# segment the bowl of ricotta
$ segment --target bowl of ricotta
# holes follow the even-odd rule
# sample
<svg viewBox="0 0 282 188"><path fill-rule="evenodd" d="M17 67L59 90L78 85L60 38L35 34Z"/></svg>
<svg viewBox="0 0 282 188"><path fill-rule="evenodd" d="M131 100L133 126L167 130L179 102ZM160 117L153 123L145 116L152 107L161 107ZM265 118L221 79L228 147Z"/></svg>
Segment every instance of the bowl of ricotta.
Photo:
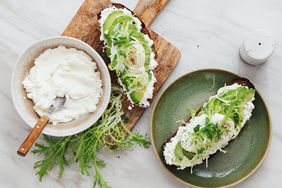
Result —
<svg viewBox="0 0 282 188"><path fill-rule="evenodd" d="M19 114L22 118L30 127L34 126L39 117L46 114L56 98L57 97L65 97L65 104L59 109L52 113L48 114L49 122L43 131L44 134L55 136L67 136L76 134L90 127L100 118L107 106L110 98L111 86L110 76L106 64L100 56L92 47L80 40L71 37L59 36L55 36L38 41L25 51L19 58L13 73L11 85L12 98L15 106Z"/></svg>

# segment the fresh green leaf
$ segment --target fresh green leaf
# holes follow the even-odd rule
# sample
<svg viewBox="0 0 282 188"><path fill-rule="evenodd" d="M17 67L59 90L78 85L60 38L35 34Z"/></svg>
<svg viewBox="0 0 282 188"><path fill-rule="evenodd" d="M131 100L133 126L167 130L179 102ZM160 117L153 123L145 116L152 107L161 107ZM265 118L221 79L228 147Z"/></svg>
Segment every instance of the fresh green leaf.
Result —
<svg viewBox="0 0 282 188"><path fill-rule="evenodd" d="M230 90L227 91L222 93L218 96L211 99L204 107L202 113L207 114L210 118L214 113L224 114L225 116L223 123L229 118L235 122L235 126L237 126L242 122L243 118L243 109L245 102L250 100L254 95L256 90L245 87L238 87L238 88Z"/></svg>
<svg viewBox="0 0 282 188"><path fill-rule="evenodd" d="M203 153L205 149L204 148L200 148L198 149L197 150L197 154L199 155Z"/></svg>
<svg viewBox="0 0 282 188"><path fill-rule="evenodd" d="M35 163L34 168L38 169L36 175L38 175L40 180L51 170L58 165L59 169L58 177L62 177L66 165L78 162L81 174L84 175L90 176L92 168L93 166L95 173L93 187L98 185L102 188L106 188L110 187L106 181L105 181L100 172L100 168L105 167L105 162L97 157L97 152L102 149L106 149L112 151L123 149L128 149L136 144L148 149L150 143L143 135L131 133L126 127L128 120L123 111L122 106L122 93L118 88L114 87L112 90L110 102L102 117L90 128L79 134L71 136L59 138L56 137L44 136L45 144L35 143L36 150L31 151L35 154L43 155L43 159Z"/></svg>
<svg viewBox="0 0 282 188"><path fill-rule="evenodd" d="M195 133L198 132L199 132L200 128L200 127L199 123L196 127L193 128L195 129L193 129Z"/></svg>

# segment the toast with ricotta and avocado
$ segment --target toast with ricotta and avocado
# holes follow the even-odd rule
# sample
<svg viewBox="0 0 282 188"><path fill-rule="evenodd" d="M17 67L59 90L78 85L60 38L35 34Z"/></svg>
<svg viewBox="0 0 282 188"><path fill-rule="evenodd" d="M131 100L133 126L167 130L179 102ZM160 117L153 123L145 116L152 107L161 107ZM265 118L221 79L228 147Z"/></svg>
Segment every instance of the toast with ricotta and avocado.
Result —
<svg viewBox="0 0 282 188"><path fill-rule="evenodd" d="M223 87L218 90L217 94L209 98L208 102L204 104L202 108L185 123L179 127L177 131L163 146L163 154L166 164L171 165L175 165L179 169L184 169L188 167L192 167L203 162L205 159L207 163L209 156L219 151L226 152L222 149L228 145L229 141L237 137L242 128L249 119L251 117L254 106L253 102L255 98L255 91L254 87L249 80L242 78L240 79L233 80L231 84Z"/></svg>
<svg viewBox="0 0 282 188"><path fill-rule="evenodd" d="M100 39L103 41L105 50L110 62L108 66L110 70L114 71L116 74L119 82L131 103L131 104L143 107L147 107L150 105L148 100L153 97L154 84L156 81L153 71L158 64L155 60L155 53L152 39L151 39L147 30L144 24L135 14L124 6L120 4L114 3L102 11L98 14L101 34Z"/></svg>

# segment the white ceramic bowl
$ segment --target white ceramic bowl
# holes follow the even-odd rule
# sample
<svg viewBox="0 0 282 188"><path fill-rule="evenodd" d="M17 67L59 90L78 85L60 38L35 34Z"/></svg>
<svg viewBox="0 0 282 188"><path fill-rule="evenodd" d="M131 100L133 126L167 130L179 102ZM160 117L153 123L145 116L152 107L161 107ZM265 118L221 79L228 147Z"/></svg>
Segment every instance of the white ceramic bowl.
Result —
<svg viewBox="0 0 282 188"><path fill-rule="evenodd" d="M71 135L76 134L88 128L94 124L101 116L105 110L108 104L110 98L111 86L111 81L109 72L107 67L105 63L99 54L90 46L84 42L80 40L70 37L60 36L56 36L41 40L37 42L27 49L19 58L13 72L11 86L11 90L13 102L17 111L22 118L30 127L34 126L39 117L33 109L34 105L32 101L27 98L22 82L24 78L28 73L30 69L34 64L34 59L38 57L41 53L50 48L55 48L60 45L75 48L83 51L90 55L96 63L103 83L103 94L101 97L97 106L97 110L82 117L72 121L65 123L59 123L55 125L47 124L42 133L53 136L67 136Z"/></svg>

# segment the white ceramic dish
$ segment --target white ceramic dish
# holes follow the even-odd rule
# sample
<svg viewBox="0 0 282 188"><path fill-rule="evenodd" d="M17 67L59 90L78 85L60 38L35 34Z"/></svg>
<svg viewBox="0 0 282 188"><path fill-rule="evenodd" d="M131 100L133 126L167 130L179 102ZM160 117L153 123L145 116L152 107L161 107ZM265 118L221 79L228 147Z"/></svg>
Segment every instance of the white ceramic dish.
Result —
<svg viewBox="0 0 282 188"><path fill-rule="evenodd" d="M24 52L19 58L13 72L11 86L11 90L13 102L17 111L24 121L32 128L35 124L39 117L38 116L33 109L33 102L27 98L26 93L23 87L22 82L24 78L28 73L30 69L34 64L34 59L38 57L42 52L49 48L54 48L61 45L78 49L83 51L90 55L96 63L103 83L103 94L99 101L96 111L75 120L65 123L59 123L55 125L47 124L42 133L53 136L67 136L71 135L76 134L88 128L94 124L101 116L105 110L108 104L110 98L111 86L111 81L109 72L107 67L105 63L98 53L90 46L82 41L71 37L60 36L56 36L41 40L35 43Z"/></svg>

